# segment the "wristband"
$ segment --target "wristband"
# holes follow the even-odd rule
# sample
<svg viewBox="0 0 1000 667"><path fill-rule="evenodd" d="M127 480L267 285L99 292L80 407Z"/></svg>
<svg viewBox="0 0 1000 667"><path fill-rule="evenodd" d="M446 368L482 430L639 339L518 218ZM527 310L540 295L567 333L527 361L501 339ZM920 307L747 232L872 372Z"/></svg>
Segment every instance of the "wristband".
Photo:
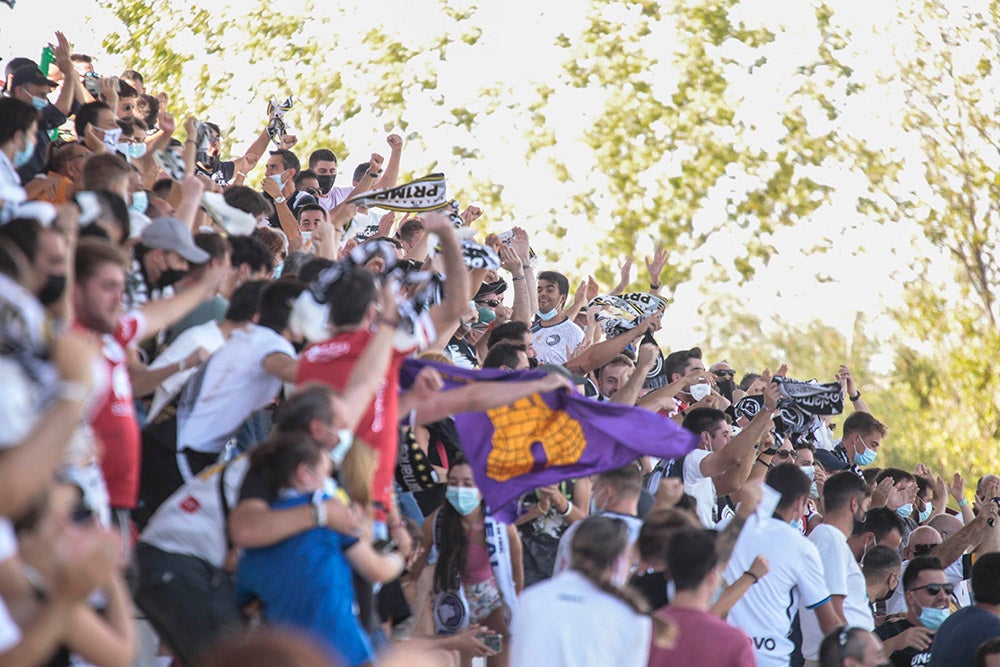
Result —
<svg viewBox="0 0 1000 667"><path fill-rule="evenodd" d="M769 462L766 462L762 461L758 456L755 460L755 462L760 464L768 468L773 468L773 464Z"/></svg>
<svg viewBox="0 0 1000 667"><path fill-rule="evenodd" d="M524 275L519 275L521 276L516 276L512 278L512 282L513 281L525 280L526 279Z"/></svg>
<svg viewBox="0 0 1000 667"><path fill-rule="evenodd" d="M526 271L532 270L533 267L529 264L522 264L522 268L525 272Z"/></svg>
<svg viewBox="0 0 1000 667"><path fill-rule="evenodd" d="M322 490L318 490L313 493L311 500L311 510L314 521L317 527L326 527L328 518L327 511Z"/></svg>
<svg viewBox="0 0 1000 667"><path fill-rule="evenodd" d="M559 514L563 517L568 517L571 512L572 512L573 506L571 502L567 499L567 507L565 511L563 512L559 512Z"/></svg>
<svg viewBox="0 0 1000 667"><path fill-rule="evenodd" d="M236 174L245 178L248 175L244 172L240 171L236 171Z"/></svg>
<svg viewBox="0 0 1000 667"><path fill-rule="evenodd" d="M748 576L749 576L754 580L754 584L758 583L759 581L759 577L758 577L751 572L751 571L748 570L743 573Z"/></svg>
<svg viewBox="0 0 1000 667"><path fill-rule="evenodd" d="M659 284L652 284L651 282L650 287L650 289L653 290L657 290L661 288L661 285Z"/></svg>
<svg viewBox="0 0 1000 667"><path fill-rule="evenodd" d="M376 178L377 178L381 175L370 171L366 173L369 177Z"/></svg>
<svg viewBox="0 0 1000 667"><path fill-rule="evenodd" d="M195 144L196 142L195 140L191 139L187 139L185 142L185 144Z"/></svg>
<svg viewBox="0 0 1000 667"><path fill-rule="evenodd" d="M964 507L968 505L968 503L967 499L963 497L962 499L957 502L958 507Z"/></svg>
<svg viewBox="0 0 1000 667"><path fill-rule="evenodd" d="M861 396L862 395L860 391L858 391L852 396L848 397L851 402L855 402L859 400Z"/></svg>
<svg viewBox="0 0 1000 667"><path fill-rule="evenodd" d="M185 361L186 360L182 359L177 362L178 366L178 373L184 372L185 368L186 368Z"/></svg>
<svg viewBox="0 0 1000 667"><path fill-rule="evenodd" d="M59 383L57 397L60 400L79 403L82 405L86 404L90 396L91 391L87 386L75 382L63 381Z"/></svg>

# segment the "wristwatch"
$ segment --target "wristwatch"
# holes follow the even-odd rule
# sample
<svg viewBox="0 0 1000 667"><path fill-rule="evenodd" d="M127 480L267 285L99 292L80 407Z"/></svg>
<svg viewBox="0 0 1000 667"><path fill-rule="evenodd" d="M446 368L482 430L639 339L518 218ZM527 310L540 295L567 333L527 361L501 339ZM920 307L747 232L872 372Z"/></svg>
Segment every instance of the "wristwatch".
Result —
<svg viewBox="0 0 1000 667"><path fill-rule="evenodd" d="M283 203L286 202L286 197L282 196L277 196L273 201L277 204Z"/></svg>

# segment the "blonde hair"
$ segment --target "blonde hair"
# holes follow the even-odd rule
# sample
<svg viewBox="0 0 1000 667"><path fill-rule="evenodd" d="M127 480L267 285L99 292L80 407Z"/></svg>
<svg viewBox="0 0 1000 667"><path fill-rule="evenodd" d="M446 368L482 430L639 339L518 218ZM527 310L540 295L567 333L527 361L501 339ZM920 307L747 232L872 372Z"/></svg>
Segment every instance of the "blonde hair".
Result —
<svg viewBox="0 0 1000 667"><path fill-rule="evenodd" d="M455 365L449 356L438 350L426 350L418 355L417 358L423 360L451 365Z"/></svg>
<svg viewBox="0 0 1000 667"><path fill-rule="evenodd" d="M362 441L355 439L353 446L349 449L340 466L340 479L343 487L353 501L363 505L369 505L372 500L372 490L374 482L374 476L377 469L380 453Z"/></svg>

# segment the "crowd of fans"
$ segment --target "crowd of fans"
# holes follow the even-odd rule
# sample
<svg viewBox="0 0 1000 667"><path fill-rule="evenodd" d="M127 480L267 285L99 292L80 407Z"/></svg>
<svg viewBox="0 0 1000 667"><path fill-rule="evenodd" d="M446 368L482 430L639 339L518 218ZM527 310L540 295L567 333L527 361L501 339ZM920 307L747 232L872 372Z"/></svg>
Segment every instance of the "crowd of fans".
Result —
<svg viewBox="0 0 1000 667"><path fill-rule="evenodd" d="M983 470L964 475L922 464L912 471L874 467L891 434L869 409L849 368L831 369L832 383L793 382L788 369L736 369L724 360L704 360L699 347L662 354L653 337L664 315L660 278L668 257L661 247L646 262L648 284L632 293L631 261L606 295L592 278L573 290L566 275L538 265L525 230L496 228L478 241L469 227L483 212L421 197L437 186L398 189L404 146L395 134L335 186L342 165L327 147L300 157L284 119L296 107L275 102L245 153L227 160L220 153L224 130L207 119L187 118L178 135L168 93L132 69L113 78L59 34L41 59L10 58L0 100L0 520L0 665L349 665L382 664L595 665L1000 665L1000 477ZM695 447L679 458L640 457L622 466L567 467L563 479L519 496L510 518L484 499L484 472L471 463L472 434L455 415L477 413L493 419L495 452L522 436L496 412L534 413L542 396L575 392L617 419L655 412L664 431L683 428ZM526 441L554 458L559 425ZM458 384L446 387L449 369L493 369ZM830 420L849 404L838 438ZM263 181L247 176L263 160Z"/></svg>

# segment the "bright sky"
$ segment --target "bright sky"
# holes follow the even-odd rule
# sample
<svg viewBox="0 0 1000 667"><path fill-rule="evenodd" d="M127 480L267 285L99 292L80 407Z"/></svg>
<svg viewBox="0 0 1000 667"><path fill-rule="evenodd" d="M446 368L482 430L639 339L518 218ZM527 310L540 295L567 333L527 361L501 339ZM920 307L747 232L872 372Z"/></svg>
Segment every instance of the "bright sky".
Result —
<svg viewBox="0 0 1000 667"><path fill-rule="evenodd" d="M853 206L859 185L846 174L836 176L841 193L808 222L779 232L772 241L779 253L750 286L722 288L752 313L796 323L819 317L850 336L857 311L866 312L872 335L889 336L893 330L884 308L899 304L901 284L910 277L914 256L934 251L921 244L915 249L906 231L877 226L861 218ZM580 0L560 0L542 5L529 0L483 3L475 18L483 33L479 42L439 64L439 94L476 109L475 91L486 85L501 85L507 99L522 103L533 98L533 81L555 81L566 56L552 42L559 33L574 35L583 27ZM769 111L784 105L797 80L795 69L802 49L815 49L814 4L797 0L752 2L752 15L743 17L751 26L765 25L779 34L768 54L768 62L751 77L745 72L733 72L733 95L742 102L741 115L759 124L756 140L766 144L780 130ZM843 1L831 2L837 21L851 29L853 52L844 55L871 87L844 122L869 137L873 144L913 150L895 128L902 102L897 91L876 83L877 66L891 61L895 39L890 30L900 3ZM505 187L504 196L514 203L519 223L535 232L545 229L552 207L559 211L568 189L556 181L543 161L525 164L523 130L516 114L502 109L484 121L473 140L486 158L482 168ZM99 73L118 73L127 65L104 53L100 41L111 21L94 0L19 1L13 11L0 4L0 58L8 54L37 56L55 28L62 27L78 50L97 56ZM386 31L404 35L438 34L443 27L433 24L434 12L421 11L431 0L385 0L374 11L372 3L358 3L355 11L341 2L335 10L340 47L358 53L361 35L376 24ZM685 347L698 343L699 305L718 289L704 279L712 257L726 263L739 251L740 229L711 238L700 251L697 279L679 289L660 338L663 345ZM579 139L599 109L600 100L582 90L558 88L546 113L556 131L560 158L577 181L586 182L594 157ZM466 145L470 138L452 126L434 127L440 120L441 108L415 103L407 111L410 129L421 136L404 150L404 168L418 169L435 161L447 174L452 142ZM251 137L263 121L264 101L248 99L247 85L257 75L253 68L226 61L225 66L233 71L231 109L248 109L235 118L237 136ZM566 259L557 267L579 278L600 251L600 230L573 226L562 248ZM371 150L385 151L384 130L362 117L343 124L343 136L352 153L341 161L350 164L366 159ZM247 5L220 0L202 0L198 3L224 18ZM661 67L656 81L668 91L677 77L669 67ZM825 237L831 240L831 252L809 255L803 252ZM651 239L637 239L639 275L645 279L641 255L651 249ZM300 12L303 1L276 0L268 5ZM717 205L704 210L705 223L721 210ZM888 349L878 365L888 367ZM293 91L273 91L281 99ZM434 152L443 144L449 152Z"/></svg>

